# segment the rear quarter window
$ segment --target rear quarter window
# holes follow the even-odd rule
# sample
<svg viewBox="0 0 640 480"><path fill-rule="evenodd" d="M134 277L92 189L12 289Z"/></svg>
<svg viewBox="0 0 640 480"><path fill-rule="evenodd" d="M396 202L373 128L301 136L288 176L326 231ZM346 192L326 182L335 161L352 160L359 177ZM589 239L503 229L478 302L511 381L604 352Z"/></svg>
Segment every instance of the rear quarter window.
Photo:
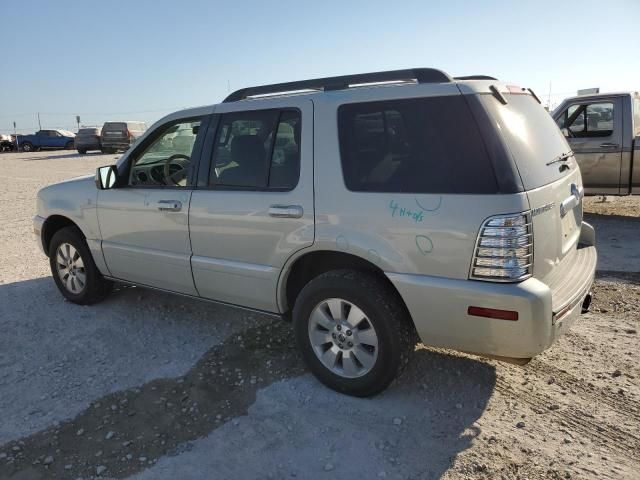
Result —
<svg viewBox="0 0 640 480"><path fill-rule="evenodd" d="M338 121L341 158L345 183L349 190L361 192L441 193L471 193L475 194L496 193L498 188L491 162L473 117L462 95L349 104L341 105L338 110Z"/></svg>

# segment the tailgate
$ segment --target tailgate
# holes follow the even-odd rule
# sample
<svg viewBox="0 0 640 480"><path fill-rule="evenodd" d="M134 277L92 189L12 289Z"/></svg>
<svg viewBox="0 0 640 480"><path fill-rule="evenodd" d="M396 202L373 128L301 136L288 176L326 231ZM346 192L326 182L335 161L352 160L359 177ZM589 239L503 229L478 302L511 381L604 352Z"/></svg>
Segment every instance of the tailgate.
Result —
<svg viewBox="0 0 640 480"><path fill-rule="evenodd" d="M530 94L504 94L505 102L499 102L492 96L482 96L482 100L497 122L500 131L516 165L529 200L532 217L534 252L533 258L534 265L533 276L546 283L550 275L558 268L562 271L564 262L570 262L579 242L582 220L582 205L583 189L580 170L568 144L550 115Z"/></svg>
<svg viewBox="0 0 640 480"><path fill-rule="evenodd" d="M568 257L575 251L580 235L582 220L582 204L583 190L580 172L572 158L571 172L560 180L527 192L532 213L532 220L534 236L534 267L533 276L544 281L546 277Z"/></svg>

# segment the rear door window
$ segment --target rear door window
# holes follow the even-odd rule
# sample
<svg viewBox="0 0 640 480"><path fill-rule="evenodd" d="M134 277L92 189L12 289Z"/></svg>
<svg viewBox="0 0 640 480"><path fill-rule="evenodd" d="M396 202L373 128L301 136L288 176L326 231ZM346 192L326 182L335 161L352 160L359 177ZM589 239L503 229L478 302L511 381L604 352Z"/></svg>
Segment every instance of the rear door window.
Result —
<svg viewBox="0 0 640 480"><path fill-rule="evenodd" d="M463 97L459 95L341 105L338 110L340 149L345 184L349 190L364 192L448 193L495 193L498 189L491 162L473 117Z"/></svg>
<svg viewBox="0 0 640 480"><path fill-rule="evenodd" d="M226 114L222 116L216 139L209 184L227 189L292 190L298 183L300 159L300 132L301 127L300 112L296 110L262 110Z"/></svg>

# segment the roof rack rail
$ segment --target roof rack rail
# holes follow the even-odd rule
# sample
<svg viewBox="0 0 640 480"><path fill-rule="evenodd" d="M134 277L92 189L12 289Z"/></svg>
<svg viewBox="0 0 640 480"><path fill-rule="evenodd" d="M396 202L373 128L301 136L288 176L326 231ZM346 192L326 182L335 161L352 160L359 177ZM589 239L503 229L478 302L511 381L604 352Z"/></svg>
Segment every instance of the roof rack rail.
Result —
<svg viewBox="0 0 640 480"><path fill-rule="evenodd" d="M454 77L454 80L498 80L497 78L485 75L470 75L468 76L462 76Z"/></svg>
<svg viewBox="0 0 640 480"><path fill-rule="evenodd" d="M420 84L425 83L447 83L452 82L452 78L447 74L439 70L430 68L416 68L410 69L376 72L341 76L321 78L275 84L243 88L232 93L225 98L223 103L227 103L242 100L253 96L275 94L308 90L325 91L348 89L351 85L357 85L392 82L415 82Z"/></svg>

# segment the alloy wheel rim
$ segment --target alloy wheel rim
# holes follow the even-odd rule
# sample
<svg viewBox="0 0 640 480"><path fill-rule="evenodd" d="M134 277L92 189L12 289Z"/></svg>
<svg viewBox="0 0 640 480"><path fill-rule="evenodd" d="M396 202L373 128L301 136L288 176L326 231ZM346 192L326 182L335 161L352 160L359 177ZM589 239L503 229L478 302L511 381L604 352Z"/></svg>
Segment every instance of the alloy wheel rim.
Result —
<svg viewBox="0 0 640 480"><path fill-rule="evenodd" d="M62 243L58 248L56 252L56 264L59 277L66 290L73 294L80 294L86 285L86 272L83 260L76 248L72 245L68 243Z"/></svg>
<svg viewBox="0 0 640 480"><path fill-rule="evenodd" d="M365 313L358 306L351 302L340 298L330 298L319 303L311 313L308 324L308 332L311 345L314 352L323 365L333 373L344 378L356 378L361 377L369 373L376 363L379 347L378 338L375 329Z"/></svg>

